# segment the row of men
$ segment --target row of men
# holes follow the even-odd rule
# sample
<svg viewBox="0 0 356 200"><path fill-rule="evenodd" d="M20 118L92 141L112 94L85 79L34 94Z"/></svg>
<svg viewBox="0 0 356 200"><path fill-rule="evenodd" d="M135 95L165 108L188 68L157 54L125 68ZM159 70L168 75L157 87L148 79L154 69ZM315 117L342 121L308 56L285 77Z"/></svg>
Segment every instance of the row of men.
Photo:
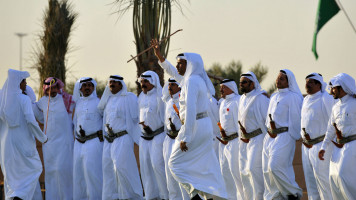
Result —
<svg viewBox="0 0 356 200"><path fill-rule="evenodd" d="M66 94L63 90L63 84L57 77L45 79L43 88L45 96L31 104L31 93L25 79L30 75L26 72L9 70L7 80L1 92L1 165L4 176L6 198L33 199L39 186L38 180L42 167L35 145L34 135L43 145L46 199L142 199L145 190L145 199L292 199L299 199L303 194L296 182L292 165L296 139L303 138L302 158L309 199L353 199L356 194L353 166L355 162L354 127L353 123L356 112L354 105L356 91L355 80L347 74L339 74L330 81L331 92L334 98L325 91L326 84L320 74L312 73L306 77L306 89L308 94L304 100L291 70L281 70L276 80L277 92L269 99L261 88L255 75L251 71L241 75L239 87L244 95L239 95L236 83L232 80L223 80L221 86L222 100L218 103L212 97L215 90L204 69L200 55L192 53L178 54L176 69L160 55L158 42L151 41L160 65L173 77L162 90L156 72L147 71L141 75L142 92L138 98L127 90L122 76L111 75L101 99L96 96L96 81L86 76L76 83L73 96ZM139 145L141 181L133 150L134 143ZM35 118L44 124L44 130L39 129ZM72 122L74 124L75 140L73 148Z"/></svg>

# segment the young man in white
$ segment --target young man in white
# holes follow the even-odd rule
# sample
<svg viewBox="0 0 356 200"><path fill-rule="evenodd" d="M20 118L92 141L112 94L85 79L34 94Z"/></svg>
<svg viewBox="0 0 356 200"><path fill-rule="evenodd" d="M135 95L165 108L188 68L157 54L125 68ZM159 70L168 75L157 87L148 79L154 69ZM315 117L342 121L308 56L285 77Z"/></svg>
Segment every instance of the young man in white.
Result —
<svg viewBox="0 0 356 200"><path fill-rule="evenodd" d="M266 92L262 90L258 80L253 72L248 72L241 75L240 82L240 89L243 94L240 99L239 108L239 117L240 127L239 134L241 138L240 145L240 164L239 162L241 179L243 184L245 199L251 200L258 199L263 199L264 187L262 165L262 157L263 141L267 131L265 124L269 102L269 100L264 93Z"/></svg>
<svg viewBox="0 0 356 200"><path fill-rule="evenodd" d="M235 81L231 79L225 79L221 82L220 87L221 96L223 99L220 104L219 117L220 115L221 128L220 133L221 137L219 157L221 172L223 176L229 200L240 199L244 199L244 194L243 187L240 176L239 165L239 147L241 142L239 138L238 111L240 96Z"/></svg>
<svg viewBox="0 0 356 200"><path fill-rule="evenodd" d="M97 96L96 89L97 84L95 80L89 77L83 77L76 82L73 93L73 98L76 103L74 118L75 136L76 140L74 145L73 178L73 199L77 200L84 199L101 199L102 191L102 181L103 177L102 172L102 153L103 147L102 124L102 113L97 107L100 100Z"/></svg>
<svg viewBox="0 0 356 200"><path fill-rule="evenodd" d="M295 176L292 163L294 157L296 140L300 139L300 133L301 109L303 97L298 86L293 73L289 70L285 69L281 70L276 80L276 86L278 91L272 95L267 113L266 125L268 129L268 133L265 137L263 147L263 156L262 160L265 188L264 195L264 199L268 200L280 198L299 199L302 195L302 190L295 181Z"/></svg>
<svg viewBox="0 0 356 200"><path fill-rule="evenodd" d="M166 105L165 116L165 127L167 131L167 134L164 141L163 146L163 153L165 164L165 169L167 180L167 185L169 193L169 200L179 200L183 199L186 200L190 200L188 193L186 192L184 188L180 187L179 183L175 180L169 168L168 164L169 160L175 140L182 125L179 116L179 104L180 88L178 83L172 78L170 78L167 83L163 89L162 93L162 97L163 103L164 101Z"/></svg>
<svg viewBox="0 0 356 200"><path fill-rule="evenodd" d="M213 146L213 128L210 120L208 116L208 111L210 103L209 99L216 92L204 69L203 60L199 54L189 53L179 54L177 58L177 69L172 66L169 62L165 60L160 53L158 40L152 40L151 43L154 48L154 52L157 57L162 68L171 76L180 83L182 89L179 100L180 108L180 115L183 125L180 130L176 139L169 162L169 167L175 178L187 191L190 195L190 197L194 197L199 194L205 198L213 197L217 199L227 197L226 191L223 179L221 176L219 164Z"/></svg>
<svg viewBox="0 0 356 200"><path fill-rule="evenodd" d="M42 164L36 148L36 143L35 138L42 143L47 142L47 137L41 130L36 122L32 108L30 97L22 93L26 90L26 79L30 76L28 72L9 69L8 72L8 77L1 91L0 100L0 140L1 144L0 155L1 160L0 160L2 172L4 176L4 190L6 199L26 199L31 200L34 196L42 170Z"/></svg>
<svg viewBox="0 0 356 200"><path fill-rule="evenodd" d="M319 157L322 161L327 162L327 155L330 151L329 146L334 145L331 154L330 167L329 176L331 191L333 199L344 200L356 199L356 173L355 169L356 161L356 116L356 87L355 80L347 74L341 73L334 77L331 81L331 93L335 99L338 99L337 103L333 106L326 133L323 143L319 152ZM335 145L331 144L332 141ZM336 136L336 142L334 140Z"/></svg>
<svg viewBox="0 0 356 200"><path fill-rule="evenodd" d="M317 73L310 73L306 78L306 83L305 87L308 94L304 99L301 114L301 134L303 141L302 154L303 168L309 199L323 199L327 200L332 198L329 179L329 169L331 154L333 146L329 146L325 157L325 161L320 161L318 158L318 151L319 151L326 133L327 127L334 101L332 96L325 91L326 85L321 75Z"/></svg>
<svg viewBox="0 0 356 200"><path fill-rule="evenodd" d="M99 110L102 110L104 114L103 119L105 136L102 165L103 163L103 189L102 200L121 199L141 200L143 195L142 188L137 165L134 153L134 143L137 143L140 132L138 121L138 108L137 97L132 93L127 91L127 88L122 76L116 75L111 75L98 106Z"/></svg>
<svg viewBox="0 0 356 200"><path fill-rule="evenodd" d="M140 75L140 80L142 91L139 96L138 102L139 104L140 116L139 120L141 125L141 129L142 135L140 139L140 147L139 151L140 159L140 167L142 180L145 192L145 196L146 200L155 198L168 199L168 193L163 154L163 142L165 138L164 120L165 106L162 100L162 87L161 87L158 75L152 71L147 71Z"/></svg>

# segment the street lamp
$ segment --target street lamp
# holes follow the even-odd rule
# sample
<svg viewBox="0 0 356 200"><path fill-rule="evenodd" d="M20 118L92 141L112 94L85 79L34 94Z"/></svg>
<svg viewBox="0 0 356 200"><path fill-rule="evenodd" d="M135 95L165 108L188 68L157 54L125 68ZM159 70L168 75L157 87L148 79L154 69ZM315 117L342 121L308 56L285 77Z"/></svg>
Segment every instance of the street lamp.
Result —
<svg viewBox="0 0 356 200"><path fill-rule="evenodd" d="M24 33L15 33L15 35L19 37L20 41L20 57L19 60L20 58L19 64L20 62L20 71L22 71L22 37L26 36L28 34Z"/></svg>

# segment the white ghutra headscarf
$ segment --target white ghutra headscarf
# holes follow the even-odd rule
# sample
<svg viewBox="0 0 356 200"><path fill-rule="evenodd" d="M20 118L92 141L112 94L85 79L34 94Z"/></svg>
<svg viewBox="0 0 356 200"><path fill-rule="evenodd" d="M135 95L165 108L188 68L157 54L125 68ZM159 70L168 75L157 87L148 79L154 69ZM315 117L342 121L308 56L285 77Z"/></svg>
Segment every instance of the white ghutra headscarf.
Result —
<svg viewBox="0 0 356 200"><path fill-rule="evenodd" d="M27 78L31 75L26 71L21 71L10 69L8 71L8 77L2 89L2 93L0 105L0 118L5 121L6 121L10 128L11 127L15 127L19 126L20 117L19 112L20 114L20 110L19 95L22 94L22 90L20 88L20 84L22 80Z"/></svg>
<svg viewBox="0 0 356 200"><path fill-rule="evenodd" d="M303 97L303 96L296 81L294 74L290 70L286 69L282 69L284 70L280 70L280 72L286 75L288 79L288 87L290 91L295 93L299 95L302 99Z"/></svg>
<svg viewBox="0 0 356 200"><path fill-rule="evenodd" d="M169 87L168 89L169 83L173 83L178 85L178 87L180 87L179 83L174 79L173 78L169 78L168 81L167 81L162 89L162 98L163 102L167 102L166 103L170 100L171 97L169 93Z"/></svg>
<svg viewBox="0 0 356 200"><path fill-rule="evenodd" d="M98 109L103 111L104 110L110 96L114 96L113 95L110 90L109 82L112 81L116 81L121 83L122 84L122 88L119 92L118 94L123 96L127 95L127 87L124 81L123 80L124 78L118 75L111 75L109 78L109 79L104 91L98 106Z"/></svg>
<svg viewBox="0 0 356 200"><path fill-rule="evenodd" d="M305 79L313 79L318 81L319 83L320 81L321 87L321 92L324 92L326 88L327 84L323 81L323 78L321 74L317 73L313 72L315 73L312 73L308 75L307 75Z"/></svg>
<svg viewBox="0 0 356 200"><path fill-rule="evenodd" d="M82 96L83 96L82 92L80 90L82 86L83 83L91 82L94 86L94 90L92 94L89 96L93 96L97 97L96 86L97 88L97 82L93 79L89 77L83 77L79 79L78 79L76 83L75 84L73 92L73 99L76 103L80 98Z"/></svg>
<svg viewBox="0 0 356 200"><path fill-rule="evenodd" d="M254 81L254 86L256 91L262 91L262 89L258 80L256 76L253 72L249 71L240 75L242 76L240 77L245 77L252 81L253 83Z"/></svg>
<svg viewBox="0 0 356 200"><path fill-rule="evenodd" d="M225 80L221 81L221 85L224 85L233 91L233 93L236 93L234 94L239 95L237 86L236 82L232 79L223 79Z"/></svg>
<svg viewBox="0 0 356 200"><path fill-rule="evenodd" d="M181 85L182 87L186 84L188 80L191 75L199 75L204 81L207 87L208 93L208 98L211 98L211 96L215 95L215 89L206 72L204 68L204 64L202 59L200 55L195 53L184 53L177 56L177 59L183 59L187 61L187 64L185 73L182 80Z"/></svg>
<svg viewBox="0 0 356 200"><path fill-rule="evenodd" d="M356 87L355 80L349 75L345 73L340 73L331 79L330 81L332 85L331 87L341 86L344 91L348 94L351 95L355 95L356 93Z"/></svg>

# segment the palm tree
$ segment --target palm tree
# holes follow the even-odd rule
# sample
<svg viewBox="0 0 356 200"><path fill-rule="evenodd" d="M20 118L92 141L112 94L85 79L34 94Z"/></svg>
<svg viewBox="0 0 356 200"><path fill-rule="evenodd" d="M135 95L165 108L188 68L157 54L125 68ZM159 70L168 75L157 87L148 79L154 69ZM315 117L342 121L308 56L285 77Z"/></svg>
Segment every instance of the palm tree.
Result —
<svg viewBox="0 0 356 200"><path fill-rule="evenodd" d="M137 54L150 47L150 43L151 39L156 39L161 40L166 37L170 35L171 31L171 10L172 4L178 5L181 11L181 8L177 0L115 0L114 3L119 7L117 12L120 16L126 13L129 9L133 8L133 29ZM137 68L137 78L144 72L148 70L155 71L159 76L162 86L164 82L164 74L163 70L158 65L158 60L154 55L153 51L148 51L137 58L135 61ZM164 57L167 57L168 53L169 45L170 42L169 39L165 42L161 43L160 47L161 52ZM140 84L136 81L137 87L137 94L141 92Z"/></svg>
<svg viewBox="0 0 356 200"><path fill-rule="evenodd" d="M43 34L40 35L40 39L41 45L37 49L35 53L36 57L34 68L38 71L39 75L39 79L40 84L39 89L39 98L43 96L42 85L44 79L51 76L56 77L60 79L65 83L66 79L66 55L69 49L69 39L73 24L77 17L77 13L73 12L71 5L69 4L67 0L63 0L59 2L58 0L48 0L48 7L44 13Z"/></svg>

